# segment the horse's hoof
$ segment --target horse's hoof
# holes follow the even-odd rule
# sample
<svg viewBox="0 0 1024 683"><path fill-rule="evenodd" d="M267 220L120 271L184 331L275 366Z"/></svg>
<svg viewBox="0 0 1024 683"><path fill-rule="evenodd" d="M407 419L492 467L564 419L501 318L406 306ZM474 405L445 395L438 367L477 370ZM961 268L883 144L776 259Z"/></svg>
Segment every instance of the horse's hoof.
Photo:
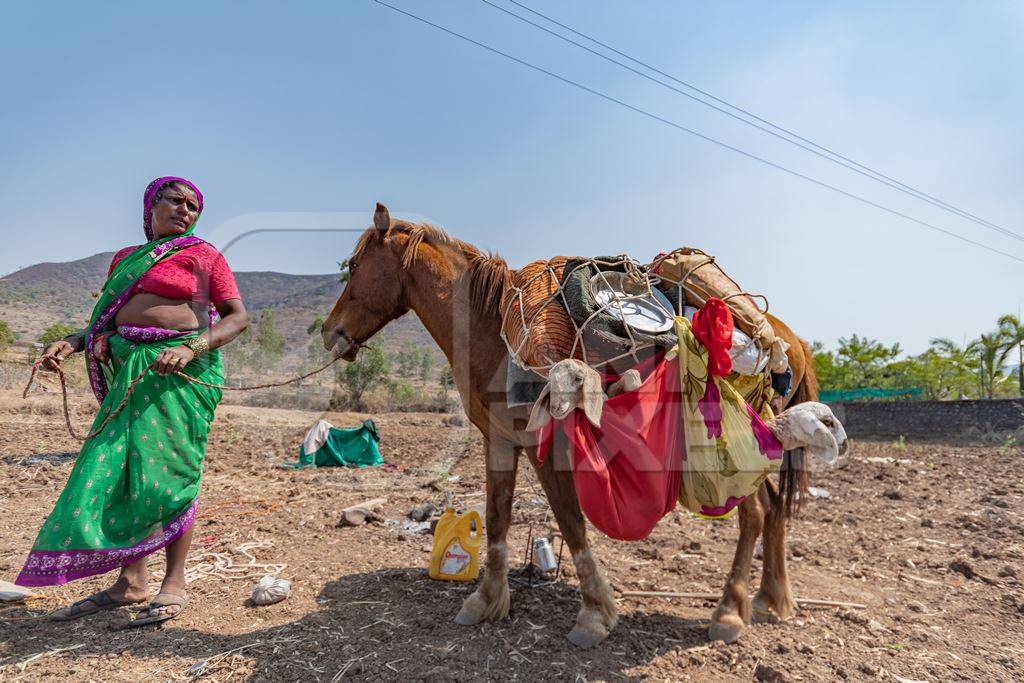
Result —
<svg viewBox="0 0 1024 683"><path fill-rule="evenodd" d="M455 618L455 623L465 626L472 626L478 624L484 620L486 605L481 597L474 593L465 599L462 607Z"/></svg>
<svg viewBox="0 0 1024 683"><path fill-rule="evenodd" d="M478 614L471 610L467 610L464 606L456 616L454 620L457 624L465 626L472 626L482 622L482 617Z"/></svg>
<svg viewBox="0 0 1024 683"><path fill-rule="evenodd" d="M583 649L588 649L597 645L605 639L608 635L608 631L603 628L596 629L585 627L580 625L576 625L567 636L569 641L574 645Z"/></svg>
<svg viewBox="0 0 1024 683"><path fill-rule="evenodd" d="M609 636L611 626L614 622L614 615L610 620L599 610L591 608L582 608L577 616L575 625L568 635L569 641L578 647L586 649L593 647Z"/></svg>
<svg viewBox="0 0 1024 683"><path fill-rule="evenodd" d="M730 644L736 642L740 637L745 627L743 620L738 615L732 614L716 615L716 619L709 625L708 634L709 639L713 641L720 641Z"/></svg>
<svg viewBox="0 0 1024 683"><path fill-rule="evenodd" d="M792 615L793 610L792 606L787 606L780 608L770 605L764 597L756 595L751 604L752 610L752 622L759 623L777 624L782 622Z"/></svg>
<svg viewBox="0 0 1024 683"><path fill-rule="evenodd" d="M769 608L761 608L755 605L752 611L752 623L776 624L781 623L780 618Z"/></svg>

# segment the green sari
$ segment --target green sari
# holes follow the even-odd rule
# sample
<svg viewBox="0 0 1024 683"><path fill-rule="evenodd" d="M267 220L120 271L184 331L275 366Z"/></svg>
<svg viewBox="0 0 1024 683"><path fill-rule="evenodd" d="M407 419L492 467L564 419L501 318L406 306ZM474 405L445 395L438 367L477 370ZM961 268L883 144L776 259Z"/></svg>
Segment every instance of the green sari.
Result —
<svg viewBox="0 0 1024 683"><path fill-rule="evenodd" d="M92 314L85 345L91 385L101 404L91 430L97 429L122 401L132 380L142 374L123 407L99 433L84 443L69 478L53 510L42 527L16 583L28 586L57 585L124 567L172 543L190 529L196 514L207 435L223 391L196 384L176 375L162 376L153 371L144 372L164 349L175 346L200 333L125 326L109 337L111 360L109 366L100 365L91 350L94 335L114 329L116 313L133 294L136 281L156 263L203 240L192 236L193 225L185 234L151 241L120 261L109 276ZM182 371L204 382L220 385L225 381L219 351L211 351L192 360Z"/></svg>
<svg viewBox="0 0 1024 683"><path fill-rule="evenodd" d="M176 375L163 376L151 371L143 374L124 407L101 432L83 445L71 474L53 510L42 527L17 582L28 586L55 585L124 567L174 541L189 529L195 518L207 435L223 391L200 386ZM194 334L161 341L135 343L115 334L109 338L112 360L112 384L92 427L96 428L120 402L130 382L166 348L177 345ZM186 366L185 372L208 383L223 384L223 366L217 350L196 358Z"/></svg>

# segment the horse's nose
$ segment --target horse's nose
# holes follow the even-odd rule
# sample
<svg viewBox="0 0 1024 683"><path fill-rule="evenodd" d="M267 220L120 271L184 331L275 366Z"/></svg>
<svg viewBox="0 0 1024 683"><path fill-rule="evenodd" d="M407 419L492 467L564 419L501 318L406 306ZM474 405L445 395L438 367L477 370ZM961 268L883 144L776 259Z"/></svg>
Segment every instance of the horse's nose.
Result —
<svg viewBox="0 0 1024 683"><path fill-rule="evenodd" d="M325 325L322 330L322 337L325 350L331 351L342 336L342 333L339 328L329 328Z"/></svg>

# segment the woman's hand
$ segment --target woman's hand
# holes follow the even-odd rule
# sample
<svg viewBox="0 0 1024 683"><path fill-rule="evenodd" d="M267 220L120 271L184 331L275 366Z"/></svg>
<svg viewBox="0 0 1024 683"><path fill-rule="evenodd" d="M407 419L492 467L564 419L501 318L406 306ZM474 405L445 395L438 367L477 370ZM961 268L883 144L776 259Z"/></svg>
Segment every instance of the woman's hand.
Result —
<svg viewBox="0 0 1024 683"><path fill-rule="evenodd" d="M111 358L110 353L109 338L113 333L108 331L97 336L93 343L93 352L96 359L101 363L107 363Z"/></svg>
<svg viewBox="0 0 1024 683"><path fill-rule="evenodd" d="M194 358L194 353L188 346L180 345L165 349L159 353L154 362L153 366L157 373L165 376L181 370Z"/></svg>
<svg viewBox="0 0 1024 683"><path fill-rule="evenodd" d="M42 363L42 367L46 370L53 372L57 371L65 358L75 352L75 348L68 340L64 339L52 343L46 347L41 357Z"/></svg>

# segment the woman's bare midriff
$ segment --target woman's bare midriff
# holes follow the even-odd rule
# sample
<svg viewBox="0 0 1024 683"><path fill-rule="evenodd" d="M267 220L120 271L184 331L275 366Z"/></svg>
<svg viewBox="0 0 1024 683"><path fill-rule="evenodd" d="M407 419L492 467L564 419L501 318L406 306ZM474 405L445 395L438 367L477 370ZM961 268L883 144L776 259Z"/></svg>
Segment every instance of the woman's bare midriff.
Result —
<svg viewBox="0 0 1024 683"><path fill-rule="evenodd" d="M132 296L118 312L115 321L117 325L131 325L159 327L172 330L191 331L207 326L207 305L181 300L168 298L146 292L139 292Z"/></svg>

